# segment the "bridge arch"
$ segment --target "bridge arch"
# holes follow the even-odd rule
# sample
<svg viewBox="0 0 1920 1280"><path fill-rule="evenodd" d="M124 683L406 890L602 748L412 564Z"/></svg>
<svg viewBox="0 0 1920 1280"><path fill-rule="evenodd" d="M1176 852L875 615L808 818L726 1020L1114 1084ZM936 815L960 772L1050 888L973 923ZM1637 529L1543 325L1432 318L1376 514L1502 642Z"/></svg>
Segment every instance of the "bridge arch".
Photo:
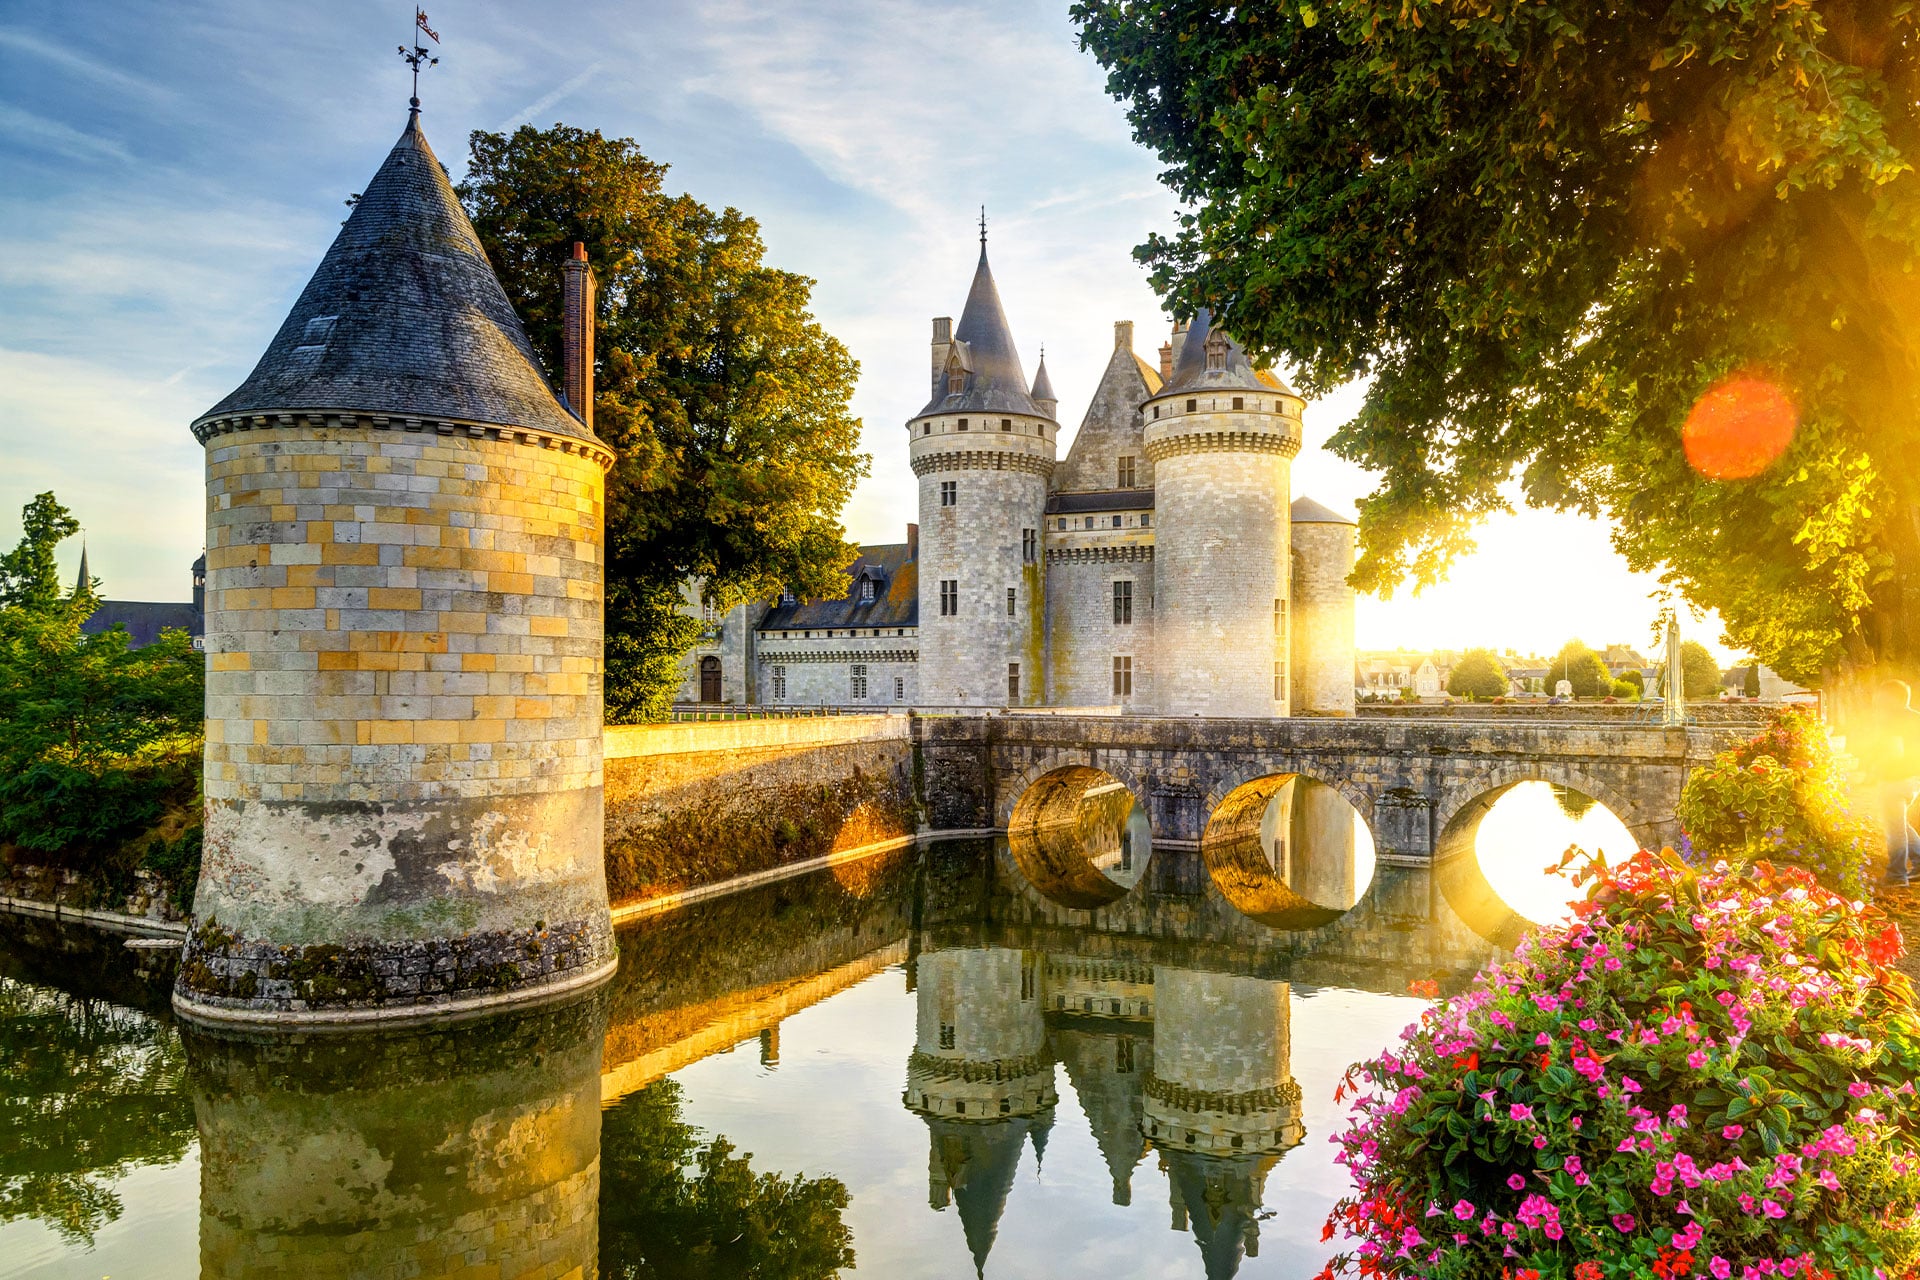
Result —
<svg viewBox="0 0 1920 1280"><path fill-rule="evenodd" d="M1315 769L1242 766L1210 796L1200 843L1200 854L1213 885L1239 913L1272 928L1293 931L1317 929L1336 921L1359 902L1369 885L1358 880L1363 858L1369 883L1373 875L1372 836L1368 799L1342 778L1324 777ZM1291 802L1286 810L1276 811L1274 802L1291 785ZM1282 831L1273 824L1284 815L1290 828ZM1363 856L1358 835L1363 835L1368 848Z"/></svg>
<svg viewBox="0 0 1920 1280"><path fill-rule="evenodd" d="M1138 881L1152 853L1150 821L1136 784L1099 765L1073 761L1044 768L1036 764L1019 790L1005 822L1010 856L1035 891L1057 904L1078 911L1092 911L1123 899Z"/></svg>
<svg viewBox="0 0 1920 1280"><path fill-rule="evenodd" d="M1029 800L1036 785L1048 776L1073 767L1085 768L1105 773L1128 788L1136 805L1144 812L1151 812L1147 806L1147 791L1142 777L1129 761L1090 751L1052 751L1041 755L1013 776L996 794L994 824L997 829L1012 830L1016 823L1027 819L1021 812L1021 805Z"/></svg>

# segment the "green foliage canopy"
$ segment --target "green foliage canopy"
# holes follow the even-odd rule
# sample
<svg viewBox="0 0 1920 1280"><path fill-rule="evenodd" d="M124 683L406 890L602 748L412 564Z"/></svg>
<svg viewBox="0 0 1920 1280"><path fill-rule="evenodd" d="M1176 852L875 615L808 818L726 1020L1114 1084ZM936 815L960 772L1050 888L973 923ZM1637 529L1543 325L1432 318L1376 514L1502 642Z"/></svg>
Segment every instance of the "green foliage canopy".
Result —
<svg viewBox="0 0 1920 1280"><path fill-rule="evenodd" d="M1448 678L1447 693L1457 697L1490 698L1505 695L1509 689L1509 680L1503 665L1492 651L1482 648L1467 651L1453 667Z"/></svg>
<svg viewBox="0 0 1920 1280"><path fill-rule="evenodd" d="M1568 641L1549 663L1545 683L1549 694L1557 689L1558 682L1564 679L1570 682L1575 697L1602 697L1611 695L1613 680L1601 656L1578 639Z"/></svg>
<svg viewBox="0 0 1920 1280"><path fill-rule="evenodd" d="M1513 479L1529 504L1615 517L1615 544L1628 561L1721 613L1730 640L1801 683L1920 667L1920 470L1907 464L1920 387L1920 189L1910 158L1920 138L1916 11L1904 4L1647 2L1492 5L1465 0L1351 0L1223 7L1208 0L1078 0L1071 14L1187 213L1138 250L1161 294L1183 315L1204 304L1254 350L1287 356L1309 395L1368 377L1365 406L1330 442L1334 451L1377 472L1380 486L1362 504L1359 587L1436 581L1482 516L1508 508ZM1735 370L1756 371L1797 406L1797 429L1780 459L1752 479L1708 480L1688 467L1681 427L1702 393Z"/></svg>
<svg viewBox="0 0 1920 1280"><path fill-rule="evenodd" d="M808 312L812 280L765 265L757 223L734 209L717 210L661 189L666 166L648 160L633 142L558 124L550 128L472 134L469 174L458 189L503 285L550 370L561 370L562 266L580 241L598 281L594 430L618 455L607 491L607 708L610 720L663 716L678 680L676 662L697 637L698 622L681 616L681 587L689 577L701 580L706 599L722 607L787 588L803 596L839 595L851 555L837 515L868 463L858 447L861 422L848 411L859 364Z"/></svg>

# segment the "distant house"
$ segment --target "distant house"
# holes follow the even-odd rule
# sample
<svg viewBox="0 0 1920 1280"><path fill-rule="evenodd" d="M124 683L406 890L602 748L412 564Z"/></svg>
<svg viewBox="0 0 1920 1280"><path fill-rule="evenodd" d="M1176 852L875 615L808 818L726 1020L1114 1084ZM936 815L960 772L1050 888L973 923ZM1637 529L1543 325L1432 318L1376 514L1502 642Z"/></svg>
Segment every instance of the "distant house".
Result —
<svg viewBox="0 0 1920 1280"><path fill-rule="evenodd" d="M188 631L196 650L204 649L204 599L206 575L206 558L203 554L193 562L191 570L191 599L185 602L167 602L104 600L80 628L84 634L98 634L118 625L124 627L134 648L144 647L158 640L163 630L173 628ZM83 586L90 581L87 553L83 550L76 586Z"/></svg>

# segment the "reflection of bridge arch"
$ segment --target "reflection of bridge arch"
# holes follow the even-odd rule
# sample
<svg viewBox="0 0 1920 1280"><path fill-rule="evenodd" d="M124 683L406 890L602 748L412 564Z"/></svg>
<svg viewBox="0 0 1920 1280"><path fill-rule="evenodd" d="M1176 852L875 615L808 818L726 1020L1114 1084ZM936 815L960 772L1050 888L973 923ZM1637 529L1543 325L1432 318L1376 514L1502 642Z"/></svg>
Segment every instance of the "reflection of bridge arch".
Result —
<svg viewBox="0 0 1920 1280"><path fill-rule="evenodd" d="M1447 833L1467 821L1469 834L1477 829L1479 821L1498 798L1520 782L1537 781L1558 785L1587 796L1609 809L1643 845L1651 839L1657 844L1664 831L1660 816L1642 813L1637 805L1593 773L1551 758L1503 763L1489 768L1484 775L1469 782L1457 782L1444 789L1434 816L1436 856L1444 856Z"/></svg>
<svg viewBox="0 0 1920 1280"><path fill-rule="evenodd" d="M1304 772L1272 772L1242 781L1211 806L1199 851L1216 890L1241 913L1273 929L1311 930L1330 924L1356 905L1368 886L1358 882L1358 844L1355 826L1366 827L1366 818L1344 789ZM1276 813L1276 802L1291 788L1290 804ZM1275 820L1286 821L1286 830L1276 829Z"/></svg>
<svg viewBox="0 0 1920 1280"><path fill-rule="evenodd" d="M1457 916L1476 932L1501 948L1511 948L1531 923L1504 900L1486 876L1477 852L1477 839L1482 821L1502 797L1524 782L1552 783L1580 793L1606 807L1644 844L1650 831L1657 833L1660 823L1638 820L1632 805L1605 783L1580 770L1547 760L1513 764L1493 771L1492 783L1467 796L1469 789L1461 786L1435 821L1435 885ZM1543 848L1538 852L1542 866L1564 851L1560 849Z"/></svg>
<svg viewBox="0 0 1920 1280"><path fill-rule="evenodd" d="M1366 791L1354 785L1351 778L1334 773L1309 762L1282 759L1244 767L1228 774L1207 793L1203 808L1204 830L1208 836L1228 834L1226 827L1216 828L1215 824L1222 816L1223 806L1246 788L1265 783L1273 784L1267 795L1269 799L1289 778L1299 777L1325 785L1341 795L1368 826L1371 835L1373 824L1373 797ZM1257 826L1257 811L1253 819Z"/></svg>
<svg viewBox="0 0 1920 1280"><path fill-rule="evenodd" d="M1058 751L1045 753L1011 778L996 794L994 824L997 829L1010 830L1027 818L1020 812L1023 804L1031 805L1030 792L1051 775L1062 774L1067 770L1082 769L1105 774L1126 786L1142 812L1149 812L1146 805L1147 791L1143 779L1128 762L1091 751ZM1030 806L1028 813L1036 812Z"/></svg>
<svg viewBox="0 0 1920 1280"><path fill-rule="evenodd" d="M1139 848L1128 844L1138 836L1129 830L1136 816L1143 825L1145 812L1136 789L1103 768L1078 762L1057 765L1026 781L1007 821L1010 854L1030 884L1042 894L1065 907L1092 911L1126 896L1151 856L1150 838ZM1103 868L1115 857L1120 859L1118 874Z"/></svg>

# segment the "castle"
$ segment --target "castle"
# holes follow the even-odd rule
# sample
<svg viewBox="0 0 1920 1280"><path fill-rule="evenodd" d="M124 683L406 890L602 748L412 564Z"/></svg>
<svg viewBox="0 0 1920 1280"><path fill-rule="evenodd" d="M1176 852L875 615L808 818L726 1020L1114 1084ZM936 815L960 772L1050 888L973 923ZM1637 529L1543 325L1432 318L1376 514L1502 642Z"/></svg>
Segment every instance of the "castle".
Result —
<svg viewBox="0 0 1920 1280"><path fill-rule="evenodd" d="M1043 357L1029 385L990 269L983 235L977 269L957 326L946 316L932 321L930 399L906 423L920 512L904 543L861 547L843 599L751 601L720 617L708 609L701 641L682 663L681 703L1002 708L1112 705L1136 714L1259 717L1353 713L1353 522L1306 498L1290 501L1290 464L1301 448L1304 401L1202 313L1174 327L1155 367L1134 353L1132 322L1116 323L1114 350L1064 462L1058 460L1057 400ZM697 586L688 586L688 608L699 609Z"/></svg>

